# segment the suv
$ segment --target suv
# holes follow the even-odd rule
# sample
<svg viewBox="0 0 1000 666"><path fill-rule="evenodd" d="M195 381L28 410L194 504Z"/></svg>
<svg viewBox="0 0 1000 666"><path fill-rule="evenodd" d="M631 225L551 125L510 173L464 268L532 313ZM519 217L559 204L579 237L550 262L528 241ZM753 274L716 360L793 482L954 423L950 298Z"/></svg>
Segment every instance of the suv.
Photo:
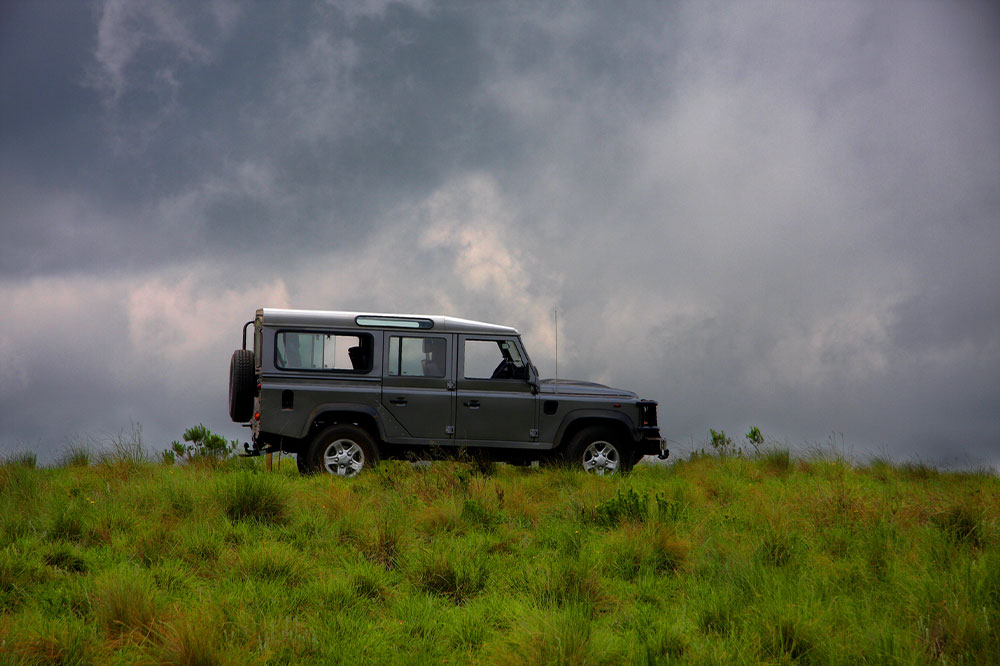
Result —
<svg viewBox="0 0 1000 666"><path fill-rule="evenodd" d="M281 451L295 453L300 471L353 476L384 458L414 457L433 449L463 448L477 455L517 464L559 459L597 474L625 473L644 455L669 455L658 429L655 401L638 399L635 393L589 382L539 379L515 328L450 317L263 308L243 327L243 348L233 352L230 370L229 405L232 421L250 424L254 444L245 444L246 456ZM247 329L253 326L253 351L247 349Z"/></svg>

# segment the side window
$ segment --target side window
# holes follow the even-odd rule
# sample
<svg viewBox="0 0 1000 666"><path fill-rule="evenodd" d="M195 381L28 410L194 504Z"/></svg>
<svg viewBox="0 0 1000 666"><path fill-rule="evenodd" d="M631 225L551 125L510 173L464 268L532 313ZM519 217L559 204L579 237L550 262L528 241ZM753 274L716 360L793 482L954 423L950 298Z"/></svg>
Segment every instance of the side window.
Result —
<svg viewBox="0 0 1000 666"><path fill-rule="evenodd" d="M526 379L528 375L526 367L517 346L513 340L466 340L464 347L464 377L468 379Z"/></svg>
<svg viewBox="0 0 1000 666"><path fill-rule="evenodd" d="M373 338L370 334L350 335L346 334L281 331L276 336L276 356L275 361L278 368L292 370L327 370L343 372L368 373L372 367Z"/></svg>
<svg viewBox="0 0 1000 666"><path fill-rule="evenodd" d="M443 378L447 375L447 339L437 337L422 337L390 336L389 341L388 366L387 375L392 376L409 376Z"/></svg>

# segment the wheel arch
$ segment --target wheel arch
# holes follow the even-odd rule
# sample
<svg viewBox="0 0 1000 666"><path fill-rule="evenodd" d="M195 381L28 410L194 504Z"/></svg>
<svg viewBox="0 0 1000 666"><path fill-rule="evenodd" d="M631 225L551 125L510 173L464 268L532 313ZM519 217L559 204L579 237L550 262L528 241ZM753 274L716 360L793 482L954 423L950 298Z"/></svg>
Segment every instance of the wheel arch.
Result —
<svg viewBox="0 0 1000 666"><path fill-rule="evenodd" d="M316 435L332 425L343 423L357 425L368 432L376 446L380 445L384 439L380 421L376 409L368 405L345 403L330 403L318 406L312 411L307 422L309 425L302 439L306 442L311 441Z"/></svg>
<svg viewBox="0 0 1000 666"><path fill-rule="evenodd" d="M568 414L558 429L555 440L554 450L560 451L565 450L566 446L583 429L594 426L607 427L613 430L622 437L624 441L630 444L634 441L633 431L634 427L626 415L615 412L607 412L600 410L577 410Z"/></svg>

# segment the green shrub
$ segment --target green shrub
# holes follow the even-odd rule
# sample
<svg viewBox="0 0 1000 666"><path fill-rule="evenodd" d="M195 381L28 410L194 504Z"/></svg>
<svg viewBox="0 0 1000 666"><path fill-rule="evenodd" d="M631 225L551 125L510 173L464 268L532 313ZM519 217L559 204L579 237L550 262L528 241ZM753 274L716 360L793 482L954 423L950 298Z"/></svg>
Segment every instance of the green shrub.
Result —
<svg viewBox="0 0 1000 666"><path fill-rule="evenodd" d="M639 494L631 488L627 488L624 493L619 489L614 497L600 503L590 512L584 511L584 518L599 525L607 527L612 527L626 521L640 523L645 521L648 516L648 496Z"/></svg>
<svg viewBox="0 0 1000 666"><path fill-rule="evenodd" d="M228 441L222 436L215 434L203 425L199 425L186 429L182 436L187 445L175 440L171 444L171 448L164 451L161 455L163 462L170 464L176 459L185 459L190 460L206 459L218 461L228 458L234 455L238 444L238 440Z"/></svg>
<svg viewBox="0 0 1000 666"><path fill-rule="evenodd" d="M733 452L732 449L733 442L731 438L727 436L724 430L716 431L710 428L710 435L709 444L718 455L725 456Z"/></svg>
<svg viewBox="0 0 1000 666"><path fill-rule="evenodd" d="M684 519L687 513L688 505L683 499L682 493L676 492L674 498L667 498L660 494L656 494L654 498L656 505L657 518L660 522L669 523L675 523Z"/></svg>
<svg viewBox="0 0 1000 666"><path fill-rule="evenodd" d="M284 524L287 520L289 511L286 488L281 478L271 474L259 473L248 471L240 471L231 474L220 483L218 495L225 514L233 521L255 521L265 524Z"/></svg>

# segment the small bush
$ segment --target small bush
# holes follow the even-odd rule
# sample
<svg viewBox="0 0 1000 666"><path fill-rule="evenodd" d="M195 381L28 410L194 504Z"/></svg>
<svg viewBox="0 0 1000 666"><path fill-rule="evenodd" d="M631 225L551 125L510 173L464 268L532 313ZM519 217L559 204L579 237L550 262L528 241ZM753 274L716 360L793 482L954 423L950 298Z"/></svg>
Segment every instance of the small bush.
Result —
<svg viewBox="0 0 1000 666"><path fill-rule="evenodd" d="M683 499L680 493L675 493L675 498L667 498L659 494L654 497L657 510L657 520L666 523L675 523L681 520L686 516L688 509L688 505Z"/></svg>
<svg viewBox="0 0 1000 666"><path fill-rule="evenodd" d="M727 435L724 430L716 431L710 428L710 435L709 444L718 455L725 456L732 453L733 440Z"/></svg>
<svg viewBox="0 0 1000 666"><path fill-rule="evenodd" d="M171 448L162 452L161 458L164 463L172 464L177 459L216 461L221 461L234 455L238 444L236 440L228 441L222 436L215 434L203 425L202 424L186 429L182 437L186 445L178 441L171 442Z"/></svg>
<svg viewBox="0 0 1000 666"><path fill-rule="evenodd" d="M218 493L224 511L231 520L238 521L250 520L266 524L283 524L288 519L287 491L280 478L273 475L246 471L241 471L233 474L221 484Z"/></svg>
<svg viewBox="0 0 1000 666"><path fill-rule="evenodd" d="M632 488L628 488L623 494L620 490L616 491L616 496L598 504L591 512L584 512L584 518L606 527L612 527L626 521L640 523L645 521L648 516L648 497L639 495Z"/></svg>

